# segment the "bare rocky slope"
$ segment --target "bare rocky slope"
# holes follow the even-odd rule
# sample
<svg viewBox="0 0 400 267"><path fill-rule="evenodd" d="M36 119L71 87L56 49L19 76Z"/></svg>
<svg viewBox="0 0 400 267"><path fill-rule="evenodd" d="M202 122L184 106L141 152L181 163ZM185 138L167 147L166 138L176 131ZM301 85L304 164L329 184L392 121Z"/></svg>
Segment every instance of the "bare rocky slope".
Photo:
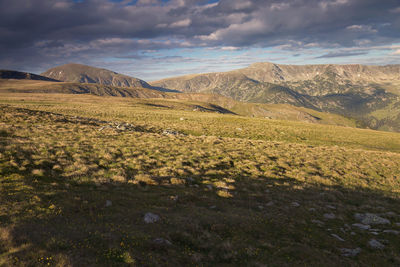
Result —
<svg viewBox="0 0 400 267"><path fill-rule="evenodd" d="M190 75L156 81L151 85L164 88L179 90L185 92L203 92L220 94L241 101L261 103L289 104L301 107L311 108L318 111L334 113L354 118L362 122L365 126L375 129L394 131L400 131L400 65L375 66L357 65L284 65L269 63L255 63L246 68L228 72Z"/></svg>

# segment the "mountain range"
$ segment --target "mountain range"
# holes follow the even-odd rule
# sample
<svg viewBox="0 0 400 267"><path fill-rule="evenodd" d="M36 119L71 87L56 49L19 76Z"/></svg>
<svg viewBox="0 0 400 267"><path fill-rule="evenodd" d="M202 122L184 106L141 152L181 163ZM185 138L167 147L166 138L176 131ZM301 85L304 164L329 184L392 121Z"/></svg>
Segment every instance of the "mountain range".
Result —
<svg viewBox="0 0 400 267"><path fill-rule="evenodd" d="M357 119L363 126L375 129L394 131L400 131L400 65L375 66L357 65L284 65L269 63L255 63L246 68L227 72L189 75L161 80L151 83L154 86L188 92L217 93L240 101L262 103L287 104L313 109L322 112L334 113Z"/></svg>
<svg viewBox="0 0 400 267"><path fill-rule="evenodd" d="M300 120L325 124L326 119L320 119L329 117L331 123L349 125L389 131L400 131L400 65L375 66L359 65L280 65L266 62L253 64L246 68L227 72L196 74L170 78L150 83L111 71L79 64L68 64L50 69L39 75L8 71L0 71L0 89L4 92L70 93L77 94L87 93L102 96L115 96L145 98L161 98L176 99L180 101L199 101L220 107L241 115L283 119Z"/></svg>

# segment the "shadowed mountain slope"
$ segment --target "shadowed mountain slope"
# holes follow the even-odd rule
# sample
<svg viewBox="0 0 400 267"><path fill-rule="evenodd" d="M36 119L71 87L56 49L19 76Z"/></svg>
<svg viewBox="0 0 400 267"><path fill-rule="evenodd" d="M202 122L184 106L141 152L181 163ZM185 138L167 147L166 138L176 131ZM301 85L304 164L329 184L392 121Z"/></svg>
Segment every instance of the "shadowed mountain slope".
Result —
<svg viewBox="0 0 400 267"><path fill-rule="evenodd" d="M57 82L58 80L46 77L43 76L30 73L16 71L10 70L0 70L0 79L9 79L28 80L33 80L50 81Z"/></svg>

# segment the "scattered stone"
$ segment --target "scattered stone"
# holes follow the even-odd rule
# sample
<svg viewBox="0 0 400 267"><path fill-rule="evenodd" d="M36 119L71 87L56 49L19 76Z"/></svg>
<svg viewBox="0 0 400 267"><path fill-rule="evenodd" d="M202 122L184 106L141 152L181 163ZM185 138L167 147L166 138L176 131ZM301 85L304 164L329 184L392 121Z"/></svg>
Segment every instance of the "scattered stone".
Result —
<svg viewBox="0 0 400 267"><path fill-rule="evenodd" d="M161 133L164 135L178 135L180 134L176 131L168 129L166 129Z"/></svg>
<svg viewBox="0 0 400 267"><path fill-rule="evenodd" d="M153 243L157 245L166 246L170 246L173 244L170 241L163 238L157 238L153 240Z"/></svg>
<svg viewBox="0 0 400 267"><path fill-rule="evenodd" d="M182 121L186 120L182 117L179 119Z"/></svg>
<svg viewBox="0 0 400 267"><path fill-rule="evenodd" d="M312 212L315 212L317 210L314 208L309 208L308 210Z"/></svg>
<svg viewBox="0 0 400 267"><path fill-rule="evenodd" d="M209 184L205 186L210 190L214 189L213 188L213 186Z"/></svg>
<svg viewBox="0 0 400 267"><path fill-rule="evenodd" d="M357 234L355 232L351 232L351 233L349 234L353 236Z"/></svg>
<svg viewBox="0 0 400 267"><path fill-rule="evenodd" d="M358 247L354 249L341 248L340 250L342 254L342 256L349 257L354 257L358 255L361 251L361 248Z"/></svg>
<svg viewBox="0 0 400 267"><path fill-rule="evenodd" d="M256 206L259 208L257 209L263 210L265 208L261 205Z"/></svg>
<svg viewBox="0 0 400 267"><path fill-rule="evenodd" d="M106 200L106 205L105 203L106 207L108 207L112 206L112 201L110 200Z"/></svg>
<svg viewBox="0 0 400 267"><path fill-rule="evenodd" d="M326 213L323 215L324 219L335 219L336 218L335 214L331 213Z"/></svg>
<svg viewBox="0 0 400 267"><path fill-rule="evenodd" d="M372 239L368 242L368 246L373 249L384 249L385 247L385 245L384 245L378 241L374 239Z"/></svg>
<svg viewBox="0 0 400 267"><path fill-rule="evenodd" d="M320 226L324 225L324 222L323 222L319 220L312 220L311 222L316 224Z"/></svg>
<svg viewBox="0 0 400 267"><path fill-rule="evenodd" d="M297 202L293 202L290 204L294 207L298 207L301 205Z"/></svg>
<svg viewBox="0 0 400 267"><path fill-rule="evenodd" d="M369 225L367 225L359 223L352 224L353 227L356 227L362 230L367 230L371 228L371 226Z"/></svg>
<svg viewBox="0 0 400 267"><path fill-rule="evenodd" d="M331 236L342 242L346 241L340 237L339 236L335 234L331 234Z"/></svg>
<svg viewBox="0 0 400 267"><path fill-rule="evenodd" d="M242 128L235 128L239 131L242 131Z"/></svg>
<svg viewBox="0 0 400 267"><path fill-rule="evenodd" d="M400 234L400 231L394 230L384 230L383 233L393 234L398 235Z"/></svg>
<svg viewBox="0 0 400 267"><path fill-rule="evenodd" d="M270 191L271 190L267 189L263 192L268 193L270 193Z"/></svg>
<svg viewBox="0 0 400 267"><path fill-rule="evenodd" d="M376 232L382 231L380 229L376 229L372 228L370 229L369 230L369 231Z"/></svg>
<svg viewBox="0 0 400 267"><path fill-rule="evenodd" d="M209 209L216 209L216 206L214 205L209 207L211 208Z"/></svg>
<svg viewBox="0 0 400 267"><path fill-rule="evenodd" d="M274 204L274 202L273 201L269 201L266 205L267 206L273 206Z"/></svg>
<svg viewBox="0 0 400 267"><path fill-rule="evenodd" d="M331 205L326 205L327 208L332 209L336 209L336 207Z"/></svg>
<svg viewBox="0 0 400 267"><path fill-rule="evenodd" d="M398 215L394 212L390 211L388 212L386 212L385 215L391 217L395 217Z"/></svg>
<svg viewBox="0 0 400 267"><path fill-rule="evenodd" d="M148 213L145 214L144 219L145 223L154 223L160 220L160 217L156 214L148 212Z"/></svg>
<svg viewBox="0 0 400 267"><path fill-rule="evenodd" d="M380 234L377 232L371 232L369 233L376 236Z"/></svg>
<svg viewBox="0 0 400 267"><path fill-rule="evenodd" d="M400 227L400 223L395 223L396 226Z"/></svg>
<svg viewBox="0 0 400 267"><path fill-rule="evenodd" d="M378 216L378 215L370 213L360 214L361 213L356 213L354 216L356 220L357 220L364 224L369 225L387 224L391 224L389 220Z"/></svg>

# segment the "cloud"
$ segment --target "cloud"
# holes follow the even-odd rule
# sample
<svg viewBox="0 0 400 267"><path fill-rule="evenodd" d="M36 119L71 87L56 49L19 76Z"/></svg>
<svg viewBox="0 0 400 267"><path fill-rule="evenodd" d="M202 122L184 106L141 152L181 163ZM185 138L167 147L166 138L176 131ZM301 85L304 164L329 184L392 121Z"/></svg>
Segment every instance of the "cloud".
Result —
<svg viewBox="0 0 400 267"><path fill-rule="evenodd" d="M181 20L174 22L170 24L170 28L186 27L188 27L191 23L191 19L184 19L182 20Z"/></svg>
<svg viewBox="0 0 400 267"><path fill-rule="evenodd" d="M343 57L347 57L354 56L365 55L369 53L367 52L330 52L321 56L315 57L318 58L330 58Z"/></svg>
<svg viewBox="0 0 400 267"><path fill-rule="evenodd" d="M400 21L398 0L283 0L221 0L217 1L201 0L140 0L136 1L86 0L77 1L69 0L32 0L28 1L0 0L0 68L33 69L40 69L47 66L66 62L88 60L94 58L119 57L137 55L144 51L194 47L220 47L222 51L233 47L238 49L253 47L280 47L285 50L312 49L364 47L382 46L400 43ZM336 55L327 53L325 59Z"/></svg>

